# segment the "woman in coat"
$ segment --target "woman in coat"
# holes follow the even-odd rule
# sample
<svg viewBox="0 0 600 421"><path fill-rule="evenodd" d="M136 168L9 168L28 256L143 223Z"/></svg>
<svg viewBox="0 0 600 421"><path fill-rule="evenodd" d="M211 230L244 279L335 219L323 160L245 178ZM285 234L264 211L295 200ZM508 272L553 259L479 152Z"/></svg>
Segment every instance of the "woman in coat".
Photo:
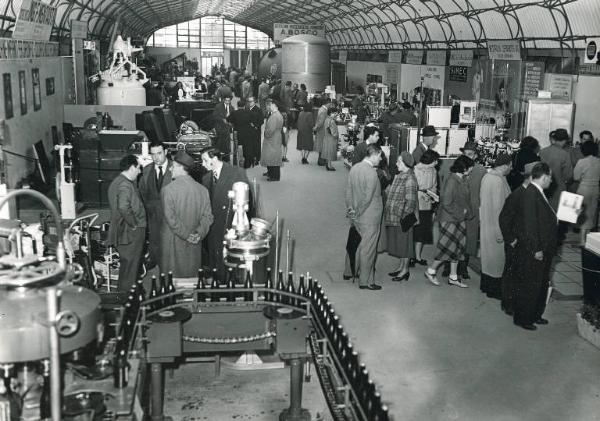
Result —
<svg viewBox="0 0 600 421"><path fill-rule="evenodd" d="M428 267L425 273L426 278L434 285L439 286L436 274L439 267L444 261L450 261L450 274L447 283L463 288L469 287L458 278L457 271L458 261L463 260L466 253L466 221L471 217L471 211L469 203L469 192L464 180L470 173L474 165L474 161L466 156L461 154L455 161L450 169L451 174L447 176L442 187L439 208L437 214L437 219L439 223L439 237L437 245L438 252L432 265Z"/></svg>
<svg viewBox="0 0 600 421"><path fill-rule="evenodd" d="M337 114L337 108L332 107L327 110L327 117L324 122L325 132L322 148L321 158L327 162L325 163L327 171L335 171L331 164L333 161L337 160L337 152L338 138L339 136L336 121L335 121Z"/></svg>
<svg viewBox="0 0 600 421"><path fill-rule="evenodd" d="M481 291L491 298L501 298L501 280L505 265L505 254L503 237L499 222L500 213L510 192L510 188L505 177L511 171L511 156L507 154L500 154L495 160L492 168L482 179L480 190L480 233Z"/></svg>
<svg viewBox="0 0 600 421"><path fill-rule="evenodd" d="M593 141L587 141L580 145L584 158L577 161L574 170L574 180L580 182L576 193L584 196L583 203L583 212L582 221L579 226L580 230L580 246L585 245L586 237L588 232L596 227L600 179L600 159L596 157L598 150L597 144Z"/></svg>
<svg viewBox="0 0 600 421"><path fill-rule="evenodd" d="M400 258L399 266L393 272L389 273L393 281L407 280L410 276L408 260L414 256L413 239L413 226L407 227L402 225L403 219L414 215L414 219L418 220L418 200L417 196L418 186L413 170L414 160L410 152L404 151L398 156L396 164L398 173L389 189L384 209L384 221L386 226L387 246L387 252L392 256Z"/></svg>
<svg viewBox="0 0 600 421"><path fill-rule="evenodd" d="M312 105L305 103L303 106L303 110L299 113L297 124L297 150L300 150L302 158L301 160L302 164L308 164L308 158L310 151L312 151L314 147L313 130L314 124L314 120L312 112Z"/></svg>
<svg viewBox="0 0 600 421"><path fill-rule="evenodd" d="M273 100L270 105L271 112L265 124L264 135L261 157L261 165L267 167L267 173L268 181L280 181L280 168L282 164L282 143L283 117L279 111L279 101Z"/></svg>
<svg viewBox="0 0 600 421"><path fill-rule="evenodd" d="M439 158L439 154L433 150L427 150L421 157L420 162L416 164L414 172L418 185L419 223L414 227L413 238L415 242L415 262L421 265L427 265L427 261L422 258L422 251L425 244L433 244L433 207L435 202L433 198L427 191L430 191L437 194L437 172L436 167Z"/></svg>

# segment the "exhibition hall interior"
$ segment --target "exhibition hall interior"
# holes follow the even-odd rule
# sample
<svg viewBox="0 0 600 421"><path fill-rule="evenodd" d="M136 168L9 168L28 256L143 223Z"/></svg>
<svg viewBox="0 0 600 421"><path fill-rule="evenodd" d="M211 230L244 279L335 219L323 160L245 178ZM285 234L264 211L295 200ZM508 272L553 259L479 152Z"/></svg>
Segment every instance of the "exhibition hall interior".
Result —
<svg viewBox="0 0 600 421"><path fill-rule="evenodd" d="M107 0L6 0L0 2L0 400L0 421L221 421L225 420L280 421L555 421L600 419L600 236L597 224L600 189L600 2L596 0Z"/></svg>

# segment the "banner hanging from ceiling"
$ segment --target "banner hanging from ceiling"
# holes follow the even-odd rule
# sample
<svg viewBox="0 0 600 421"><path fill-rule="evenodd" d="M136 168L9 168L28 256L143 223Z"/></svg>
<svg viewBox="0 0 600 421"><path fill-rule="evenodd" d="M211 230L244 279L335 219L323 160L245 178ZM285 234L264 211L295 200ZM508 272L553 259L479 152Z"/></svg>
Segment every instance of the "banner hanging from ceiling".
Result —
<svg viewBox="0 0 600 421"><path fill-rule="evenodd" d="M15 24L12 36L15 39L49 41L56 14L56 8L37 0L23 0Z"/></svg>

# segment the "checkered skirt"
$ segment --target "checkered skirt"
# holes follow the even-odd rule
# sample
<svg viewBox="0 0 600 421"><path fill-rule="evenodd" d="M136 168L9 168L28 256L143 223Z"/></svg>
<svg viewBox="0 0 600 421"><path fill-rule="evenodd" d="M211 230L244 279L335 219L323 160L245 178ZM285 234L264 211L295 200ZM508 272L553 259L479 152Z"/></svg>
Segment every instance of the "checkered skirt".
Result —
<svg viewBox="0 0 600 421"><path fill-rule="evenodd" d="M439 222L439 239L437 245L438 252L434 259L441 261L459 261L465 259L466 249L466 221L458 222Z"/></svg>

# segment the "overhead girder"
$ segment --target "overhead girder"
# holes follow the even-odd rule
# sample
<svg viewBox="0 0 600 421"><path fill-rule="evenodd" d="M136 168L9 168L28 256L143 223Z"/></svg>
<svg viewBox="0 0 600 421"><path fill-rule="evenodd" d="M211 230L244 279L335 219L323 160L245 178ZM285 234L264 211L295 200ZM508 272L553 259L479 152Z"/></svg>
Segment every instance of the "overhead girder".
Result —
<svg viewBox="0 0 600 421"><path fill-rule="evenodd" d="M482 2L475 0L278 0L250 0L245 3L234 0L46 0L58 9L52 36L60 40L70 36L70 19L88 21L88 29L93 37L107 38L118 20L125 34L147 36L162 27L209 15L221 16L231 21L257 29L272 36L274 22L321 23L331 44L334 49L351 48L461 48L466 46L485 47L486 39L519 39L528 46L541 42L546 45L551 41L561 48L575 48L585 36L600 36L600 30L590 34L575 33L565 6L585 0L489 0ZM0 36L7 33L14 25L18 0L5 0L0 11ZM546 25L538 31L532 11L536 7L548 14ZM598 15L589 19L600 19Z"/></svg>

